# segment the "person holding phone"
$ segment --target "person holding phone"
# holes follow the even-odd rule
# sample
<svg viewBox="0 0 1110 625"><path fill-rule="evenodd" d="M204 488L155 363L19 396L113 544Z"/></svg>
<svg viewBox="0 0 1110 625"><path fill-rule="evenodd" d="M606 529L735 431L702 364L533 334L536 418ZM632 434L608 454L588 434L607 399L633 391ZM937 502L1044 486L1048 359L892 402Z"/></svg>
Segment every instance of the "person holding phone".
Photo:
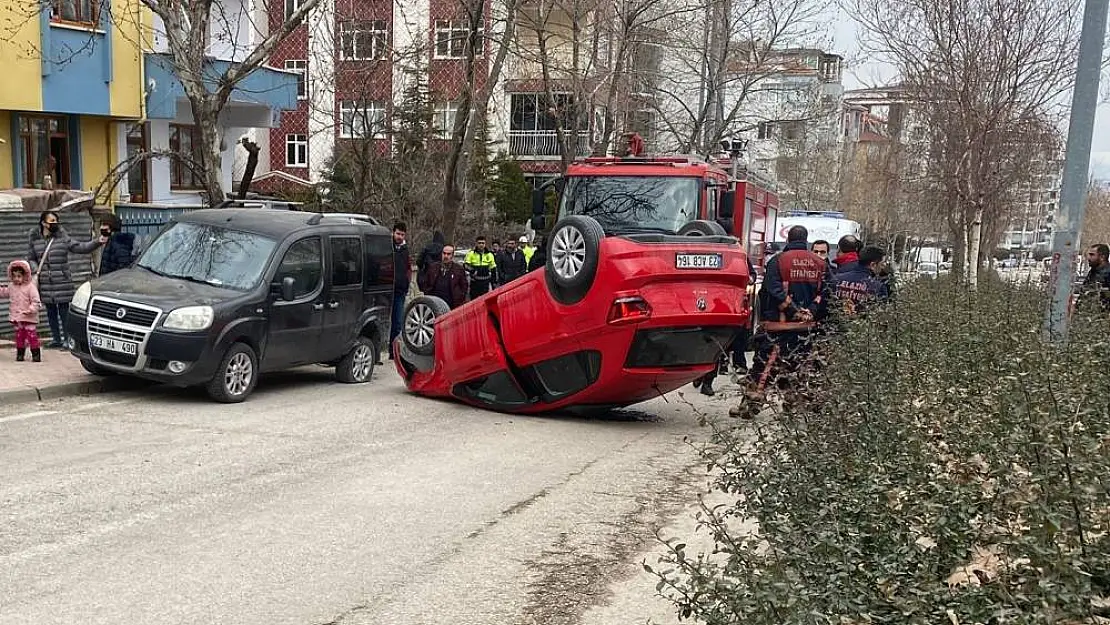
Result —
<svg viewBox="0 0 1110 625"><path fill-rule="evenodd" d="M52 339L47 348L59 349L64 347L65 333L64 324L69 304L76 290L69 267L69 254L90 254L102 245L108 242L108 238L104 236L84 242L73 240L59 222L59 215L51 210L40 214L39 224L29 232L27 260L32 264L41 300L46 309Z"/></svg>

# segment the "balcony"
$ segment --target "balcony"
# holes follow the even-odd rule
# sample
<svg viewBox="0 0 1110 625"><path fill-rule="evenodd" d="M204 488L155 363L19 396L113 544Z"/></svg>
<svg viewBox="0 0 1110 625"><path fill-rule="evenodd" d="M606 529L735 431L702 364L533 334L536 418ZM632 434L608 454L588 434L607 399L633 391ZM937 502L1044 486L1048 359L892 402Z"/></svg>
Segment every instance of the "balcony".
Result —
<svg viewBox="0 0 1110 625"><path fill-rule="evenodd" d="M545 159L561 157L556 130L529 131L509 130L509 155L521 159ZM586 131L565 131L565 138L573 143L574 157L589 156L591 149L590 133Z"/></svg>

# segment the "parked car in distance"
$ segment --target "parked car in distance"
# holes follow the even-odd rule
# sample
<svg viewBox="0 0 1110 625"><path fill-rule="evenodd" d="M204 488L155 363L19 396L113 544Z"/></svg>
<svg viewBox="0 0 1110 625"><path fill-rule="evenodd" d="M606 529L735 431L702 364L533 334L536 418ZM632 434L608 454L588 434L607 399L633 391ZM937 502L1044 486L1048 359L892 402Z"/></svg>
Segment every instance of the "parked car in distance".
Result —
<svg viewBox="0 0 1110 625"><path fill-rule="evenodd" d="M205 385L210 396L220 402L241 402L253 392L260 374L316 362L335 367L338 381L357 384L370 380L388 330L393 284L391 232L369 217L249 208L199 209L177 217L153 240L132 267L81 284L71 302L67 323L68 347L90 373L129 375L179 386Z"/></svg>

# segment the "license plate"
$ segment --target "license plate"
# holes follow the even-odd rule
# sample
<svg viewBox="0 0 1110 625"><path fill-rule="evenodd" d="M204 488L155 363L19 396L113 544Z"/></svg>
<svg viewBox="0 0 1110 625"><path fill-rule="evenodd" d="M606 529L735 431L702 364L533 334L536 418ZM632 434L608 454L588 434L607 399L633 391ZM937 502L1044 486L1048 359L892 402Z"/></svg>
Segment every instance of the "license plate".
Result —
<svg viewBox="0 0 1110 625"><path fill-rule="evenodd" d="M90 344L99 349L130 355L137 355L137 343L119 340L99 335L90 335Z"/></svg>
<svg viewBox="0 0 1110 625"><path fill-rule="evenodd" d="M675 264L676 269L720 269L722 266L722 255L718 254L677 254Z"/></svg>

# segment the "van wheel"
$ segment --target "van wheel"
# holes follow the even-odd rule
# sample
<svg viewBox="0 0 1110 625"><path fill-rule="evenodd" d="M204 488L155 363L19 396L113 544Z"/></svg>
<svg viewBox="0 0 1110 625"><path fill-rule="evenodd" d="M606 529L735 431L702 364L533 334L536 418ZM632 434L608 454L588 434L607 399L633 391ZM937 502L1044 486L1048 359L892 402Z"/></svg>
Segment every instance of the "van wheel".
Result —
<svg viewBox="0 0 1110 625"><path fill-rule="evenodd" d="M376 343L368 337L359 336L350 352L340 360L336 368L336 376L338 381L345 384L360 384L370 381L377 361L378 349Z"/></svg>
<svg viewBox="0 0 1110 625"><path fill-rule="evenodd" d="M257 367L257 357L253 349L244 343L235 343L229 349L221 361L216 374L206 387L208 394L213 400L223 403L238 403L244 401L253 391L257 383L258 374Z"/></svg>
<svg viewBox="0 0 1110 625"><path fill-rule="evenodd" d="M405 346L415 354L422 356L434 356L435 342L435 330L434 325L437 319L450 311L448 304L439 297L424 295L415 298L407 304L403 319L402 338Z"/></svg>
<svg viewBox="0 0 1110 625"><path fill-rule="evenodd" d="M707 220L694 220L683 225L676 233L680 236L727 236L727 231L719 223Z"/></svg>
<svg viewBox="0 0 1110 625"><path fill-rule="evenodd" d="M573 215L560 220L555 225L549 238L545 267L545 275L549 290L556 301L566 305L577 303L585 297L594 282L599 264L599 254L601 242L605 235L603 229L597 221L587 216Z"/></svg>

